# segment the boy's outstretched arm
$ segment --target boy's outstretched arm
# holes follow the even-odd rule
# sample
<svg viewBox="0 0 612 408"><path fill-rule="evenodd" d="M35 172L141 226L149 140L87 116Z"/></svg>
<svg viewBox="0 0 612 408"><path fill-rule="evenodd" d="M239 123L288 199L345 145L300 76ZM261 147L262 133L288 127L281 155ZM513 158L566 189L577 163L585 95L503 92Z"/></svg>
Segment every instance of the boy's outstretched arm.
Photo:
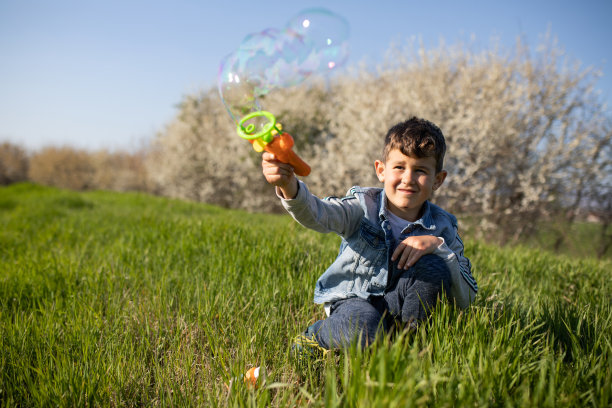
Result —
<svg viewBox="0 0 612 408"><path fill-rule="evenodd" d="M277 187L280 191L285 199L291 199L296 197L298 190L298 182L292 166L276 159L274 155L268 152L264 152L262 156L262 169L264 177L268 183Z"/></svg>
<svg viewBox="0 0 612 408"><path fill-rule="evenodd" d="M277 195L281 198L282 205L296 221L305 227L323 233L334 232L342 236L347 236L353 233L360 224L364 214L363 210L356 197L352 196L343 198L329 197L325 199L321 199L310 193L306 185L295 176L293 167L280 161L272 154L265 151L262 155L262 169L264 177L268 183L275 186Z"/></svg>

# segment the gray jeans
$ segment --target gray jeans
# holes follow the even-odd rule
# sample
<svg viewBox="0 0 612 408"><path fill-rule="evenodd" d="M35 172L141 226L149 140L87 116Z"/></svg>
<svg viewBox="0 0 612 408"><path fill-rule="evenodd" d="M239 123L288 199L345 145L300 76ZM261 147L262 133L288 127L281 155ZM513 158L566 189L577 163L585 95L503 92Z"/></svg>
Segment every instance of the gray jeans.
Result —
<svg viewBox="0 0 612 408"><path fill-rule="evenodd" d="M308 328L307 333L313 335L319 344L327 349L348 347L352 342L359 341L362 348L371 343L379 332L387 332L398 323L413 329L421 322L428 318L438 299L449 291L451 282L450 272L443 259L435 255L428 254L424 256L412 267L404 271L400 276L395 278L383 296L372 297L367 300L356 298L343 299L332 303L328 319L318 321Z"/></svg>

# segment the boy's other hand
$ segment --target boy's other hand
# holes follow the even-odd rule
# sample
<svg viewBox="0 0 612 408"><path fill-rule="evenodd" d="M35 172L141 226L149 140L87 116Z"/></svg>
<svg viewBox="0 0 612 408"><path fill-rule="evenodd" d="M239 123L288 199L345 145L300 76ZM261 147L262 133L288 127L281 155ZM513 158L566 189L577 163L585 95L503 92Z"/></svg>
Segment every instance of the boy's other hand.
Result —
<svg viewBox="0 0 612 408"><path fill-rule="evenodd" d="M398 260L398 269L407 269L411 267L424 255L432 253L437 247L441 245L443 241L439 237L428 235L422 236L411 236L402 241L396 248L392 255L391 260L394 261Z"/></svg>
<svg viewBox="0 0 612 408"><path fill-rule="evenodd" d="M293 167L276 159L272 153L264 152L262 156L262 168L264 177L268 183L279 188L284 197L288 199L294 198L297 194L298 188L297 178L295 176Z"/></svg>

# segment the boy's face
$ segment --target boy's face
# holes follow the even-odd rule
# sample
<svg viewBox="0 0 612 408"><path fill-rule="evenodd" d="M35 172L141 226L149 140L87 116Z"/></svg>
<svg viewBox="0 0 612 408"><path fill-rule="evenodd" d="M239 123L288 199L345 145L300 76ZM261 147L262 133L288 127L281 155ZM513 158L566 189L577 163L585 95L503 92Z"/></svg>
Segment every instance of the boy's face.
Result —
<svg viewBox="0 0 612 408"><path fill-rule="evenodd" d="M375 166L378 179L383 183L389 209L393 214L409 221L415 221L419 218L421 208L424 202L429 199L433 191L441 186L446 176L446 171L436 172L436 161L434 157L418 158L404 155L400 150L394 149L389 152L386 162L376 161Z"/></svg>

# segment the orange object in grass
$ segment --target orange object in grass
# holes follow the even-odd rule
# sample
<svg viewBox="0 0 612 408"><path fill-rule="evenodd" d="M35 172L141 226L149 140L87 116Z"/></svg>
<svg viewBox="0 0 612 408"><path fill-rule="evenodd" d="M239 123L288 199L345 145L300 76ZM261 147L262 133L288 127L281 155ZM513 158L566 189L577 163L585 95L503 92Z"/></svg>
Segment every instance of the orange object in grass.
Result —
<svg viewBox="0 0 612 408"><path fill-rule="evenodd" d="M260 367L253 367L247 371L244 377L244 382L250 384L248 385L256 386L257 381L259 376Z"/></svg>

